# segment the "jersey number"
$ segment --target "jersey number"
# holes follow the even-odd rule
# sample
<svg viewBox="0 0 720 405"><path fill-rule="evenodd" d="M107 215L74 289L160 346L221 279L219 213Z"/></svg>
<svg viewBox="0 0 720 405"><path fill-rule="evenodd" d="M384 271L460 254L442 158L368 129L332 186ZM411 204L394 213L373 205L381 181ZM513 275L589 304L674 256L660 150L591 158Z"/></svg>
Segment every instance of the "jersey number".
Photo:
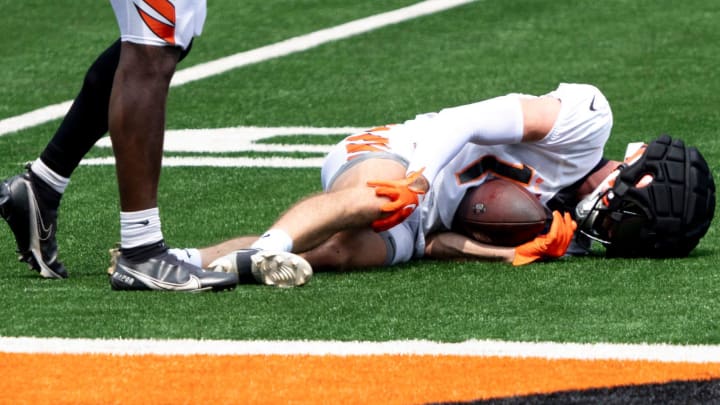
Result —
<svg viewBox="0 0 720 405"><path fill-rule="evenodd" d="M467 166L460 171L456 173L456 177L459 184L475 181L485 176L490 172L500 177L520 183L527 186L529 185L533 176L534 172L533 168L524 164L513 164L500 160L496 156L486 155Z"/></svg>

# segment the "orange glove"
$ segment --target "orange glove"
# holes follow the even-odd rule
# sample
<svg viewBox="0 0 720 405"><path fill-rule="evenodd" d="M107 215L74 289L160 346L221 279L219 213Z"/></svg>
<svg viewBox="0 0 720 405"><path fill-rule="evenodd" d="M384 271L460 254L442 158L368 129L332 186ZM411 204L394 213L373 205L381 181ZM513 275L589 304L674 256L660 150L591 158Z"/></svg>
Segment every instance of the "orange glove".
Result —
<svg viewBox="0 0 720 405"><path fill-rule="evenodd" d="M376 196L389 198L391 201L385 204L381 208L381 212L391 214L376 220L372 223L372 228L377 232L385 231L400 223L409 216L417 207L419 203L419 199L418 195L425 194L426 190L422 189L423 182L426 189L428 184L424 178L421 179L423 169L408 175L405 179L399 180L379 180L366 182L369 187L374 187Z"/></svg>
<svg viewBox="0 0 720 405"><path fill-rule="evenodd" d="M553 219L552 224L548 233L538 236L533 240L526 243L515 248L515 256L512 265L517 266L528 264L542 258L557 258L563 256L567 250L572 240L577 225L568 212L563 216L557 211L553 211Z"/></svg>

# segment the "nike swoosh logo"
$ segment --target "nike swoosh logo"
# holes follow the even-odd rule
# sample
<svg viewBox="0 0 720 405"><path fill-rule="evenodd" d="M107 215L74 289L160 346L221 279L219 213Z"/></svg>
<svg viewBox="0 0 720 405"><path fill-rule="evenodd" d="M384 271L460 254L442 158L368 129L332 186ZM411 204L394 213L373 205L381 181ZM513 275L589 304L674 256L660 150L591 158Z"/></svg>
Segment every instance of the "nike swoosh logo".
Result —
<svg viewBox="0 0 720 405"><path fill-rule="evenodd" d="M186 282L178 284L179 283L170 283L159 280L137 271L122 264L118 264L117 267L139 280L152 289L159 290L188 291L202 290L201 280L196 276L191 274Z"/></svg>
<svg viewBox="0 0 720 405"><path fill-rule="evenodd" d="M594 106L595 96L593 96L593 98L590 104L590 108L589 106L590 111L597 111L597 110Z"/></svg>
<svg viewBox="0 0 720 405"><path fill-rule="evenodd" d="M36 222L38 231L38 237L40 241L45 241L51 238L53 229L53 223L48 227L45 226L43 219L40 213L40 209L36 198L32 189L32 185L26 185L28 194L33 204L32 211L35 217Z"/></svg>
<svg viewBox="0 0 720 405"><path fill-rule="evenodd" d="M133 225L140 225L145 226L149 225L150 221L146 219L146 220L139 221L131 223Z"/></svg>

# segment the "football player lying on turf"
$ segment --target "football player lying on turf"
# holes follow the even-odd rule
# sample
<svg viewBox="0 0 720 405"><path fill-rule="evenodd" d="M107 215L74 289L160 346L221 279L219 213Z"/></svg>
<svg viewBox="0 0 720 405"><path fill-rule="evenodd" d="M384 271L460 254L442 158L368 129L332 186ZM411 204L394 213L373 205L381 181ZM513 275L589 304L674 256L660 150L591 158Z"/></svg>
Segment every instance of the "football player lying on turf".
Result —
<svg viewBox="0 0 720 405"><path fill-rule="evenodd" d="M567 207L573 210L581 228L575 238L574 254L586 254L590 244L581 241L597 240L607 247L607 256L646 257L682 257L688 255L708 229L713 218L715 202L715 190L713 178L703 156L694 148L686 148L682 141L663 136L648 145L630 144L624 162L602 160L586 177L557 194L547 205L559 208ZM489 245L442 227L426 236L425 256L439 259L491 259L495 258L509 261L514 249ZM239 257L247 258L247 254L231 254L211 264L213 260L233 251L250 246L258 239L254 235L237 238L196 252L195 258L205 267L219 266L220 271L235 271ZM302 254L313 266L320 266L325 258L334 255L321 247ZM540 238L536 243L548 238Z"/></svg>
<svg viewBox="0 0 720 405"><path fill-rule="evenodd" d="M647 145L630 143L624 162L603 160L584 178L559 192L546 206L565 211L570 210L581 225L568 254L587 254L592 239L604 244L607 256L642 257L683 257L688 255L707 231L714 215L715 189L713 178L705 160L695 147L687 148L681 140L663 136ZM430 232L428 226L415 228L430 233L425 235L425 256L438 259L455 259L462 258L511 260L514 248L492 246L451 230L442 224ZM233 251L250 246L258 237L245 236L200 250L196 258L202 258L204 267L220 266L220 270L233 272L238 254L232 254L212 263L217 258ZM336 254L321 247L302 254L315 268L325 264L325 258ZM440 207L439 202L426 199L423 204ZM548 239L542 237L532 242L537 243ZM446 204L456 204L449 200L442 200ZM446 207L438 210L452 212ZM327 249L338 247L326 244ZM345 251L351 257L353 252Z"/></svg>
<svg viewBox="0 0 720 405"><path fill-rule="evenodd" d="M254 250L234 251L252 244L254 249L267 249L303 253L292 262L283 263L286 284L307 280L311 272L309 263L316 267L343 268L386 265L404 262L423 255L438 258L468 257L501 260L519 265L564 255L575 227L571 219L556 213L550 232L518 247L499 247L480 243L451 231L453 215L466 190L495 177L512 179L534 193L547 208L558 211L573 211L578 201L585 197L577 211L583 234L609 245L608 253L619 255L684 256L696 245L709 226L714 210L714 184L708 166L697 150L665 136L650 144L647 152L629 156L625 164L602 159L602 151L613 122L607 99L594 87L587 85L562 85L555 91L540 97L513 94L470 105L422 115L401 125L382 127L344 139L328 156L321 172L325 192L305 199L289 209L261 239L242 237L192 253L197 265L249 275L249 262ZM413 168L421 166L434 182L419 210L412 210L413 197L426 191ZM393 186L410 202L384 215ZM379 189L378 178L392 180L386 189ZM436 155L429 150L438 140L444 142ZM650 188L644 178L649 172L655 178ZM455 149L444 144L451 141L457 142ZM427 163L410 164L416 158ZM493 139L507 143L491 145ZM183 250L177 254L189 259ZM367 188L368 182L378 190ZM633 238L632 246L624 242Z"/></svg>
<svg viewBox="0 0 720 405"><path fill-rule="evenodd" d="M426 253L424 235L445 225L449 229L452 214L467 189L496 176L520 182L546 205L561 191L581 181L601 162L604 147L612 126L612 114L605 96L594 86L583 84L561 84L557 89L543 96L512 94L419 116L402 124L379 127L344 139L327 156L321 173L324 192L302 200L289 209L249 250L234 252L217 259L212 265L249 276L248 264L257 250L301 253L313 266L339 268L388 265L409 261ZM565 253L576 226L569 215L555 213L550 232L518 247L493 248L486 256L517 264L560 257ZM309 265L300 259L297 264L285 263L302 283L309 275ZM237 245L229 242L202 252L202 259L207 266L209 257Z"/></svg>

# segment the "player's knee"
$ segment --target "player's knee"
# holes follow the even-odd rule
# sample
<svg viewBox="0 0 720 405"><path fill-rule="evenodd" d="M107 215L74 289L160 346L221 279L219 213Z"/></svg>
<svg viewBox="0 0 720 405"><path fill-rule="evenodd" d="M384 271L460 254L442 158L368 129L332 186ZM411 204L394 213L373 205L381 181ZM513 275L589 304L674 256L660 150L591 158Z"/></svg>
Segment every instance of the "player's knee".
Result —
<svg viewBox="0 0 720 405"><path fill-rule="evenodd" d="M119 40L101 54L91 66L86 73L83 83L83 91L88 91L97 94L101 92L109 94L111 90L116 70L118 66L121 46Z"/></svg>
<svg viewBox="0 0 720 405"><path fill-rule="evenodd" d="M137 80L145 80L155 82L165 82L169 83L176 68L181 52L180 48L151 46L135 44L124 42L123 45L118 69L122 69L124 73L127 77L133 77Z"/></svg>
<svg viewBox="0 0 720 405"><path fill-rule="evenodd" d="M94 66L86 73L83 83L83 90L92 92L96 93L103 90L109 93L112 86L112 78L108 79L107 75L98 67Z"/></svg>
<svg viewBox="0 0 720 405"><path fill-rule="evenodd" d="M305 254L306 259L310 262L313 267L340 270L352 267L352 256L348 247L342 241L337 238L333 237L321 245L309 252Z"/></svg>
<svg viewBox="0 0 720 405"><path fill-rule="evenodd" d="M396 160L384 158L370 158L361 161L347 168L336 176L331 183L330 190L337 190L354 187L367 187L367 182L375 180L386 180L401 179L405 177L406 165Z"/></svg>
<svg viewBox="0 0 720 405"><path fill-rule="evenodd" d="M353 187L331 192L326 194L328 201L335 205L342 208L342 213L337 220L343 224L341 228L350 228L369 227L371 223L380 217L382 213L381 208L388 200L376 196L374 189L365 185Z"/></svg>

